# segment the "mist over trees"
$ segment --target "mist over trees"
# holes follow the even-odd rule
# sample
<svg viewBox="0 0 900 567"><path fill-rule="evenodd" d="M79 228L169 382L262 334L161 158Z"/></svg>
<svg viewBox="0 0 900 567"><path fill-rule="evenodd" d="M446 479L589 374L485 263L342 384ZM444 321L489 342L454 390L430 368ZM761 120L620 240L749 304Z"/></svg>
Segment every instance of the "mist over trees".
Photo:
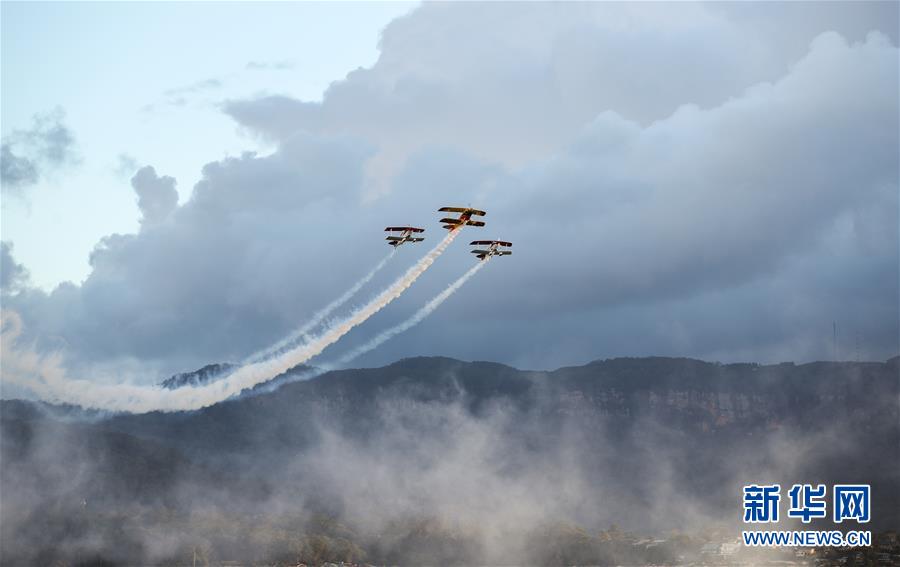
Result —
<svg viewBox="0 0 900 567"><path fill-rule="evenodd" d="M884 363L818 363L802 365L715 364L686 359L614 359L548 372L531 372L491 363L420 357L381 368L337 371L311 381L287 384L275 392L249 396L195 412L115 416L13 400L0 405L0 490L0 555L5 566L100 561L118 564L218 564L229 562L283 564L335 562L389 564L641 564L690 557L707 542L736 537L741 522L740 486L755 482L866 482L873 485L873 530L897 529L900 500L897 358Z"/></svg>

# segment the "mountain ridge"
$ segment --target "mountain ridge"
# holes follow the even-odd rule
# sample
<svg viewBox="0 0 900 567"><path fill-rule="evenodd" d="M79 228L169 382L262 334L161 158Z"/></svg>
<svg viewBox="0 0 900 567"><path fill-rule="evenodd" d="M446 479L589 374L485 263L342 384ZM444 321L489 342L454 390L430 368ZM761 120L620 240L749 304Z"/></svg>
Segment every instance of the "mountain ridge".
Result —
<svg viewBox="0 0 900 567"><path fill-rule="evenodd" d="M260 391L191 412L112 414L20 400L0 400L0 485L5 501L0 510L0 545L22 564L51 564L63 548L87 560L92 552L125 564L147 552L142 543L151 534L180 526L172 552L189 559L194 548L212 540L219 558L269 558L268 537L285 541L319 515L354 527L357 541L380 563L420 564L410 549L430 550L436 537L458 565L476 562L482 524L527 535L546 523L567 522L595 531L613 524L640 531L731 529L739 514L741 485L764 482L867 483L873 490L873 530L900 527L900 384L897 357L884 362L817 362L798 365L723 364L664 357L610 359L548 371L520 370L499 363L416 356L381 367L335 370L309 380L284 383L275 392ZM439 527L458 524L480 527L466 535ZM541 511L534 522L515 519L524 510ZM246 549L236 543L258 533L257 543ZM396 534L397 542L385 547L384 531Z"/></svg>
<svg viewBox="0 0 900 567"><path fill-rule="evenodd" d="M734 382L727 382L729 378L747 377L748 373L774 379L788 370L796 376L789 377L807 379L812 371L831 372L846 370L860 372L864 370L881 369L896 373L900 382L900 355L883 361L815 361L799 364L792 362L765 364L748 362L722 363L686 357L617 357L593 360L583 365L562 367L552 370L523 370L507 364L480 360L468 361L442 356L419 356L400 359L384 366L352 368L331 370L307 380L297 380L296 375L315 368L300 364L268 381L254 387L255 391L244 391L241 396L219 403L233 403L249 397L277 396L282 389L300 384L323 384L336 379L341 384L349 373L389 373L396 370L404 372L426 371L430 373L466 370L490 370L506 376L517 374L524 378L590 376L604 381L606 385L627 386L626 381L634 371L663 370L668 378L686 377L688 385L697 386L698 372L706 374L700 379L706 387L717 383L713 380L721 379L720 386L735 386ZM239 366L232 363L211 363L193 371L178 373L161 382L160 386L169 389L199 386L224 377L225 373ZM14 399L0 399L0 404L16 400L56 411L56 418L78 412L78 406ZM639 379L630 386L652 387L652 383L669 387L676 385L669 379L662 380L656 376L649 381ZM103 415L102 411L81 409L93 420ZM205 409L171 413L193 413Z"/></svg>

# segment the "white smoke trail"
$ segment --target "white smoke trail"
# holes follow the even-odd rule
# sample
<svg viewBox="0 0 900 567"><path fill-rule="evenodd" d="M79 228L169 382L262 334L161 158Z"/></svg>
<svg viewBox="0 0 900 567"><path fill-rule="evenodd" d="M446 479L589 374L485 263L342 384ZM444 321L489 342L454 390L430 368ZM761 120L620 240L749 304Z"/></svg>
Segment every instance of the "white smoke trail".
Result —
<svg viewBox="0 0 900 567"><path fill-rule="evenodd" d="M487 259L476 264L439 294L433 298L406 320L382 332L367 342L353 349L339 358L336 362L319 365L314 369L302 373L287 382L311 379L345 365L362 355L374 349L395 336L408 330L418 324L426 318L470 279L487 263ZM283 386L284 382L264 388L262 392L272 392Z"/></svg>
<svg viewBox="0 0 900 567"><path fill-rule="evenodd" d="M337 365L344 365L364 354L374 349L395 336L408 330L426 318L470 279L482 268L486 265L487 260L480 261L476 264L439 294L433 298L409 318L401 323L384 331L364 344L353 349L344 355L337 361Z"/></svg>
<svg viewBox="0 0 900 567"><path fill-rule="evenodd" d="M4 329L2 380L26 387L46 401L76 404L86 408L134 412L196 410L222 401L275 377L315 356L400 296L442 254L460 231L455 228L417 263L373 300L305 344L296 347L274 358L245 365L218 381L200 386L174 389L125 384L99 384L88 380L68 378L56 358L43 358L29 350L19 351L12 348L18 335L17 329L9 337ZM6 372L11 358L14 372Z"/></svg>
<svg viewBox="0 0 900 567"><path fill-rule="evenodd" d="M254 353L245 359L242 364L252 363L277 356L283 353L300 341L308 339L308 335L334 311L343 305L348 301L385 266L393 256L397 249L394 248L371 270L342 295L317 312L303 325L295 330L289 335L272 345Z"/></svg>
<svg viewBox="0 0 900 567"><path fill-rule="evenodd" d="M83 407L109 410L150 411L168 400L172 390L127 384L104 384L81 379L72 379L67 376L61 356L57 353L46 355L38 353L32 346L18 344L22 326L21 318L15 312L4 310L0 315L2 323L2 335L0 339L0 359L2 363L0 370L0 381L29 390L41 399L48 402L77 404Z"/></svg>

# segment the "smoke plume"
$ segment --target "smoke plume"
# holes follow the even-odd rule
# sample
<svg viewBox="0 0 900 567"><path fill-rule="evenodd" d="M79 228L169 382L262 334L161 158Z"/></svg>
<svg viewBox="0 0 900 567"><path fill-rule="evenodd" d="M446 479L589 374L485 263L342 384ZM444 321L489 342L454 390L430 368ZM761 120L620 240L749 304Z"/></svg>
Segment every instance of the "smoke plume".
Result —
<svg viewBox="0 0 900 567"><path fill-rule="evenodd" d="M450 285L421 308L411 317L405 321L381 333L369 341L346 354L339 360L339 364L345 364L376 348L391 338L405 331L418 324L428 316L470 279L486 264L487 260L477 263L462 276Z"/></svg>
<svg viewBox="0 0 900 567"><path fill-rule="evenodd" d="M278 342L249 356L244 360L244 364L254 363L280 355L299 342L308 340L308 335L333 312L342 306L348 301L383 268L396 252L394 247L377 265L358 281L342 295L315 313L306 323Z"/></svg>
<svg viewBox="0 0 900 567"><path fill-rule="evenodd" d="M446 249L458 234L458 229L453 229L433 249L386 289L371 301L309 341L270 359L244 365L221 380L198 387L170 390L162 388L127 384L99 384L85 379L71 379L67 377L57 358L44 359L29 350L25 352L13 349L21 325L10 325L11 330L8 338L4 319L4 365L3 380L29 389L45 401L77 404L85 408L135 412L196 410L225 400L308 361L396 299L418 279ZM10 364L14 370L8 371Z"/></svg>
<svg viewBox="0 0 900 567"><path fill-rule="evenodd" d="M388 340L420 323L478 272L486 264L487 260L477 263L468 270L464 274L413 314L410 318L384 331L365 343L353 349L341 357L334 363L325 363L312 370L298 375L293 381L311 379L338 368L373 350ZM263 391L270 392L282 386L284 382L266 387Z"/></svg>

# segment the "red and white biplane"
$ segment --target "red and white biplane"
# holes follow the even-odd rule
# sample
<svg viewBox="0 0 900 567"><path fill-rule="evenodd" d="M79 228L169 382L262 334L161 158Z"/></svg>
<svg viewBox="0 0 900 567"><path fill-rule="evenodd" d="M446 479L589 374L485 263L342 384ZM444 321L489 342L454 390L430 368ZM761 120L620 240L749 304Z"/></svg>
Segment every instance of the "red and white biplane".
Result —
<svg viewBox="0 0 900 567"><path fill-rule="evenodd" d="M384 231L399 233L398 235L390 235L386 237L387 243L395 248L407 242L420 242L425 239L422 237L414 237L413 234L424 232L424 229L410 226L405 226L403 227L386 227Z"/></svg>
<svg viewBox="0 0 900 567"><path fill-rule="evenodd" d="M496 240L475 240L470 243L470 245L477 246L487 246L487 249L475 249L470 251L475 254L479 260L484 260L493 256L503 256L510 255L513 253L500 247L511 247L513 243L509 242Z"/></svg>

